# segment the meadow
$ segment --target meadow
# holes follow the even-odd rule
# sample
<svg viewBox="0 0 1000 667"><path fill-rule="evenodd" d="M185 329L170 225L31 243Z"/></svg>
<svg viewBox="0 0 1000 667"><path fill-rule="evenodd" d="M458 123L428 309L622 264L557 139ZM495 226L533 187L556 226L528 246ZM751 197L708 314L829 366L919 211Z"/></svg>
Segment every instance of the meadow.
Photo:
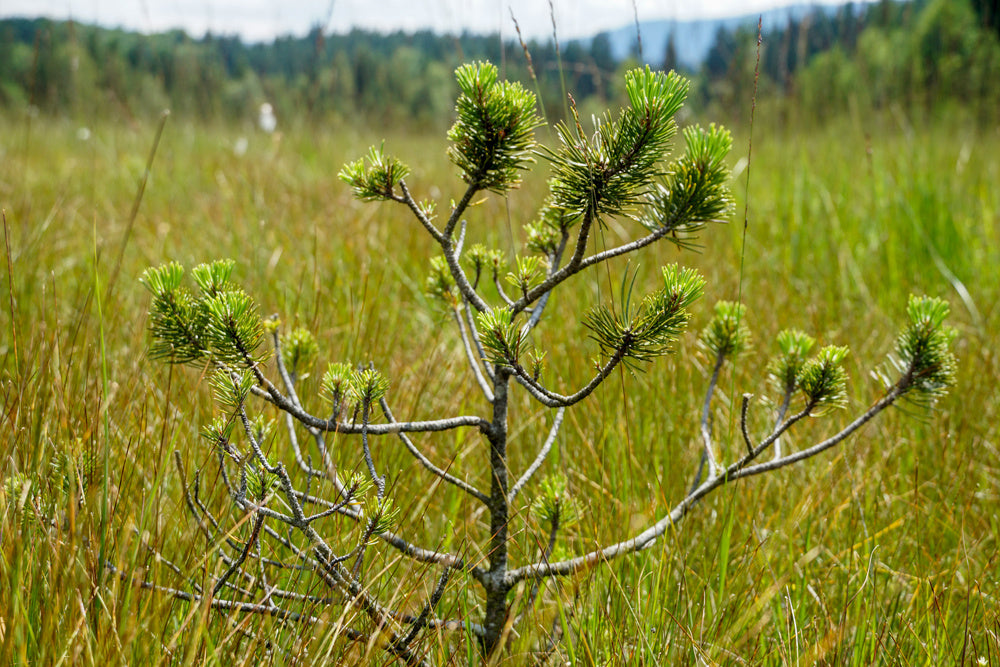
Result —
<svg viewBox="0 0 1000 667"><path fill-rule="evenodd" d="M621 539L670 507L690 486L700 454L697 424L710 367L695 341L717 299L743 300L755 346L721 378L714 428L724 447L739 448L738 397L746 391L759 396L751 422L768 423L766 363L780 328L800 327L826 344L850 345L848 410L814 420L786 445L794 448L818 439L876 400L882 385L871 372L884 367L911 293L944 297L951 303L959 384L933 411L893 409L840 447L799 465L725 487L705 500L655 548L548 586L498 664L534 664L533 650L556 628L562 635L553 664L1000 665L1000 414L1000 279L1000 132L952 117L916 119L899 110L843 118L820 127L788 126L765 104L758 108L749 163L747 127L736 130L733 221L705 230L698 253L656 246L632 262L640 284L652 284L662 263L698 267L709 283L678 353L639 374L619 374L582 408L571 409L550 466L563 468L584 511L559 548L570 554ZM102 550L131 580L184 585L153 553L157 551L200 578L219 571L185 506L175 449L189 475L203 466L206 501L224 506L208 445L198 431L212 417L211 389L198 370L167 367L146 357L148 293L137 281L145 268L176 260L187 266L227 256L263 312L315 331L323 360L373 361L390 377L395 411L416 418L476 410L475 386L462 371L461 345L423 289L433 243L402 207L358 204L335 174L379 141L411 166L410 189L445 206L461 193L441 133L409 134L384 128L286 125L278 135L167 119L139 205L135 203L160 119L92 123L0 116L0 207L4 208L5 261L0 282L0 378L3 394L0 437L0 664L309 664L389 664L378 646L351 644L336 634L336 614L316 627L288 626L266 617L228 616L137 587L99 567ZM481 544L487 529L452 490L427 490L396 443L376 445L402 511L398 527L441 544ZM585 379L595 347L578 320L595 295L616 291L625 265L617 264L599 276L580 277L549 312L549 373L573 387ZM518 191L480 203L469 218L470 235L513 252L544 193L543 167ZM481 439L465 435L420 441L428 455L483 476ZM457 635L427 633L422 646L433 664L480 664L474 646ZM381 592L424 586L420 570L380 550ZM442 615L459 616L474 602L459 583L447 594ZM546 428L522 410L516 441L531 444ZM608 245L635 232L622 222L603 231ZM539 538L526 530L515 539L530 557Z"/></svg>

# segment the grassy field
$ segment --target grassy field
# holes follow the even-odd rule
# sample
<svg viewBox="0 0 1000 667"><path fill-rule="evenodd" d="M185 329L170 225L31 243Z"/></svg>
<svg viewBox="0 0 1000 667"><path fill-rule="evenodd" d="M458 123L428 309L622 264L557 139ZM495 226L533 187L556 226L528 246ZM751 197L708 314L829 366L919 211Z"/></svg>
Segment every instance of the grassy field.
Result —
<svg viewBox="0 0 1000 667"><path fill-rule="evenodd" d="M619 540L667 511L689 487L699 455L698 421L708 368L694 340L717 299L743 299L755 348L724 373L714 419L723 447L742 446L729 401L747 391L759 396L751 422L764 430L771 418L765 367L779 329L798 326L826 343L851 345L849 408L809 424L787 444L798 448L832 431L877 399L880 386L870 371L884 367L910 293L945 297L951 304L960 367L958 386L932 413L893 411L838 448L802 465L726 487L701 503L670 537L648 551L547 587L499 664L532 664L531 653L555 626L564 630L555 664L1000 665L1000 414L1000 286L1000 134L948 120L913 123L897 112L807 131L784 127L759 108L746 191L747 135L736 133L735 221L706 231L698 255L664 245L638 257L638 282L650 287L661 264L679 262L702 270L709 284L679 353L637 376L619 375L582 407L571 409L549 469L562 467L585 512L558 548L568 554ZM207 503L226 506L200 426L212 417L211 390L198 371L171 369L146 358L148 294L137 281L144 268L175 259L187 266L225 256L263 311L315 331L325 361L375 362L390 378L396 415L415 419L486 410L464 370L457 338L422 291L432 243L404 209L355 203L335 173L378 141L413 167L410 189L445 206L460 192L441 137L383 136L345 127L289 127L279 139L244 128L201 127L168 120L138 212L131 214L159 120L93 125L84 139L78 122L0 117L0 205L5 213L5 263L0 281L1 383L0 664L177 664L390 663L377 646L352 645L337 637L337 611L316 627L284 626L267 617L231 617L129 585L99 569L101 552L135 578L180 587L184 582L151 554L158 550L200 580L220 570L187 512L172 452L179 451L188 474L204 466ZM480 552L489 529L453 489L424 490L425 480L395 442L375 449L402 509L399 532ZM580 385L596 349L579 323L581 311L619 284L624 264L576 279L572 294L552 304L544 334L551 376L563 389ZM488 241L512 253L543 192L541 173L513 195L484 201L469 218L471 239ZM483 481L484 443L473 432L419 442L430 457ZM385 567L377 591L431 587L435 577L381 549L373 567ZM478 664L474 647L457 635L426 635L423 646L433 664ZM546 429L524 403L516 404L514 465L527 465ZM457 579L442 602L441 616L470 614L476 593ZM533 559L540 535L521 525L516 544ZM607 228L602 244L635 233L624 224ZM244 156L233 151L240 136L250 140Z"/></svg>

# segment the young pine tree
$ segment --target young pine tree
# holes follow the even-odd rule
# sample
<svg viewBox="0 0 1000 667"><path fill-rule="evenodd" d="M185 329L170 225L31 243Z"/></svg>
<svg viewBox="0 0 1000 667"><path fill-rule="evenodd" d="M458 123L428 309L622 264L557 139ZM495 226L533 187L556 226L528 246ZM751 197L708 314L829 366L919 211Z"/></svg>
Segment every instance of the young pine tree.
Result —
<svg viewBox="0 0 1000 667"><path fill-rule="evenodd" d="M944 301L913 296L892 358L897 373L871 407L831 438L788 453L778 448L779 438L805 418L843 406L847 376L842 366L848 348L827 346L810 358L813 338L795 330L779 334L780 356L770 365L780 407L773 429L755 439L747 425L750 397L744 394L740 421L745 450L724 457L712 439L710 410L720 367L750 345L743 305L721 302L699 340L715 362L700 425L705 471L686 496L644 529L617 542L566 559L552 557L561 530L575 518L576 506L559 471L539 480L568 410L583 402L618 368L644 369L669 352L688 325L691 309L703 292L704 280L695 271L674 265L663 267L658 288L640 297L626 278L616 303L599 303L581 316L599 355L590 381L564 394L543 379L543 329L565 324L543 317L550 299L573 276L663 240L686 249L709 223L725 220L731 207L725 159L732 143L728 131L716 126L684 128L679 155L666 162L677 136L675 117L685 100L689 84L681 76L637 68L626 75L627 107L595 119L591 131L576 117L555 127L556 146L538 145L534 132L540 124L534 96L516 83L500 81L494 65L473 62L456 70L460 91L448 154L461 173L464 188L441 220L432 204L416 199L406 181L410 169L380 149L344 167L340 175L359 199L404 206L437 245L426 290L444 304L457 332L455 353L465 359L482 402L464 415L413 415L413 421L398 421L388 402L390 382L373 365L328 364L319 397L299 397L296 379L318 354L315 338L304 329L283 333L275 321L263 321L253 300L232 280L233 261L225 260L193 268L194 291L184 285L182 268L174 263L148 270L141 280L151 293L151 355L164 361L211 368L222 416L204 429L207 443L217 454L220 478L233 504L250 519L248 541L225 540L226 530L188 488L186 505L221 547L225 568L211 590L187 594L216 607L314 623L327 606L352 607L361 614L334 614L347 638L373 642L409 664L423 664L420 636L429 628L457 628L474 637L485 655L494 654L536 596L539 583L642 550L684 517L698 500L736 479L777 470L832 448L898 400L933 401L952 385L954 367ZM420 526L398 525L391 483L370 443L376 438L398 438L427 473L427 487L438 480L455 487L488 517L480 560L436 547L441 536L421 534ZM474 200L513 189L539 156L550 164L549 193L535 221L525 225L525 251L507 263L498 249L466 243L463 217ZM377 597L362 563L370 549L390 549L430 571L430 593L417 608L397 609ZM510 432L522 415L512 408L512 392L522 392L550 414L548 435L521 469L512 464ZM410 436L472 428L480 438L472 470L456 470L431 460ZM533 496L534 515L546 525L545 548L535 561L510 548L520 519L512 510L521 493ZM464 618L440 618L437 607L448 591L478 586L482 605ZM622 218L635 231L634 240L596 251L590 239L613 218ZM269 404L284 414L281 432L260 419L260 407ZM526 597L512 595L523 584L531 590Z"/></svg>

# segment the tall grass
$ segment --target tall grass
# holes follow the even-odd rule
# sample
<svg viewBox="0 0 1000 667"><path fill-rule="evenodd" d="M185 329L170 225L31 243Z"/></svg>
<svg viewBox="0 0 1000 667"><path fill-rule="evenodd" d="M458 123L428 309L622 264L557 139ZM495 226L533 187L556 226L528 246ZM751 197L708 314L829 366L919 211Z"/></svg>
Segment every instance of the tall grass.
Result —
<svg viewBox="0 0 1000 667"><path fill-rule="evenodd" d="M391 377L394 411L416 417L480 410L443 317L422 294L429 244L404 211L356 204L334 174L375 140L347 128L290 128L279 139L239 128L167 124L132 232L129 214L156 129L156 118L130 126L99 124L84 142L67 120L0 118L0 204L6 213L11 273L3 272L0 346L3 400L0 476L5 482L0 529L0 664L252 664L262 659L383 663L377 646L354 646L339 636L335 613L315 627L285 626L270 618L228 616L132 586L99 567L102 538L110 560L136 580L186 586L151 550L162 552L197 582L219 574L217 561L183 508L182 479L171 459L177 449L189 476L204 465L203 492L211 507L225 508L199 428L211 415L210 393L201 374L151 364L144 355L147 296L136 280L144 268L175 258L186 265L228 256L263 311L314 329L329 360L374 361ZM910 292L945 296L959 330L960 386L932 415L894 411L847 444L800 467L733 485L704 502L657 547L604 568L548 584L500 664L527 664L550 631L561 635L557 657L578 664L916 664L1000 663L997 567L1000 495L998 361L1000 234L1000 137L943 121L915 129L895 116L850 119L810 132L768 124L766 108L757 113L743 293L756 346L722 381L716 431L723 443L739 444L729 403L746 390L765 397L764 365L774 333L785 326L804 328L826 343L851 344L852 407L863 408L880 389L867 372L884 361ZM691 335L675 357L642 374L606 383L588 410L571 410L552 463L568 469L571 488L588 510L559 548L569 552L616 540L660 513L690 485L699 454L697 417L707 370ZM487 529L459 493L408 486L414 462L386 440L376 450L403 511L399 528L475 557ZM549 306L547 336L551 376L566 387L578 384L594 351L576 321L594 293L618 283L612 272L578 280L575 294ZM696 330L708 320L712 300L737 295L742 225L709 229L700 255L659 247L641 258L638 281L654 281L658 264L678 261L699 267L710 283ZM505 200L486 200L469 218L471 241L488 238L510 250L543 193L541 174ZM410 188L446 204L456 181L439 137L387 136L386 144L415 169ZM482 443L472 434L421 442L434 457L474 476L482 473ZM445 632L427 643L430 661L443 664L478 664L474 646ZM545 429L523 406L513 446L527 462ZM370 568L386 568L385 590L425 576L386 552ZM446 596L442 615L460 616L477 603L472 592L457 587ZM516 540L525 558L538 554L541 536L525 529ZM836 413L786 443L794 447L834 426ZM761 407L751 419L762 428L772 417ZM233 152L239 135L250 138L246 155ZM630 230L609 226L599 244ZM122 261L114 289L107 290L120 253Z"/></svg>

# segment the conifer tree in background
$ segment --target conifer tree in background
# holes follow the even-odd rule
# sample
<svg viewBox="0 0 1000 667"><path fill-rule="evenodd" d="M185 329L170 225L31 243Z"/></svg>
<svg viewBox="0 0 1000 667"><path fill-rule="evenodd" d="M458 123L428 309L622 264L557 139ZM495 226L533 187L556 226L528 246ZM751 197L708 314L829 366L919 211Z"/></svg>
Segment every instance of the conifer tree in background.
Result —
<svg viewBox="0 0 1000 667"><path fill-rule="evenodd" d="M971 0L972 6L980 20L982 26L993 30L1000 37L1000 1L996 0Z"/></svg>
<svg viewBox="0 0 1000 667"><path fill-rule="evenodd" d="M458 335L455 354L465 358L482 402L467 415L409 415L401 422L390 406L391 380L376 370L380 358L358 368L338 361L327 365L320 397L299 396L296 382L318 356L316 338L303 329L283 333L275 320L262 320L255 302L232 280L233 262L227 259L192 269L196 291L183 286L183 269L175 263L148 270L142 280L151 293L152 355L162 361L212 367L215 392L224 414L204 430L232 502L252 525L248 542L227 539L228 531L199 499L197 483L187 490L186 504L220 551L224 567L211 592L194 590L185 599L204 599L214 607L314 623L329 604L355 609L361 614L325 616L344 619L344 636L374 643L411 665L425 662L420 640L427 628L457 628L474 637L485 655L494 655L534 601L540 583L647 548L710 492L738 479L783 468L834 447L900 398L926 404L946 392L953 380L952 329L944 325L948 304L933 298L911 297L892 359L896 373L872 406L832 437L811 446L762 456L801 420L843 406L847 377L842 365L848 348L829 346L808 358L814 339L796 330L779 335L780 356L768 366L779 392L777 422L762 435L750 432L750 395L743 395L740 420L744 451L722 453L713 440L709 415L719 367L751 345L743 305L721 301L700 340L716 361L700 424L706 472L691 491L641 532L571 559L553 557L560 532L578 514L561 470L542 477L567 410L584 401L620 366L640 371L673 350L705 283L695 271L674 265L662 268L658 289L640 297L626 276L616 303L599 303L580 317L595 345L597 357L591 381L570 390L556 386L545 374L545 328L566 324L544 316L549 299L575 275L664 240L686 249L709 223L723 221L732 209L725 160L732 143L728 131L716 126L684 128L681 155L664 164L677 133L674 117L684 104L688 83L678 75L637 68L626 75L628 105L618 115L604 114L589 133L578 119L556 126L557 146L536 144L536 99L519 84L500 81L495 66L479 62L458 68L457 120L448 134L450 159L460 169L465 188L440 220L432 203L417 199L407 184L408 167L379 148L340 173L359 199L403 205L437 244L426 289L448 309ZM427 473L427 494L440 482L457 487L489 519L480 560L436 548L440 538L398 521L389 478L371 444L374 437L400 440ZM498 250L466 242L465 216L471 203L487 193L503 194L516 186L537 155L551 163L549 194L536 220L525 226L525 251L508 262ZM421 565L431 591L421 606L404 611L377 597L362 563L371 549L391 549ZM523 416L510 396L519 391L550 412L548 435L526 459L533 461L521 470L512 464L510 432ZM481 438L471 471L432 461L410 436L473 428ZM533 498L534 515L545 520L544 550L535 560L511 549L513 533L524 529L513 508L521 495ZM444 595L478 585L483 605L465 618L441 618L437 610ZM634 230L635 240L594 252L590 239L615 217ZM280 435L257 414L267 403L284 413Z"/></svg>

